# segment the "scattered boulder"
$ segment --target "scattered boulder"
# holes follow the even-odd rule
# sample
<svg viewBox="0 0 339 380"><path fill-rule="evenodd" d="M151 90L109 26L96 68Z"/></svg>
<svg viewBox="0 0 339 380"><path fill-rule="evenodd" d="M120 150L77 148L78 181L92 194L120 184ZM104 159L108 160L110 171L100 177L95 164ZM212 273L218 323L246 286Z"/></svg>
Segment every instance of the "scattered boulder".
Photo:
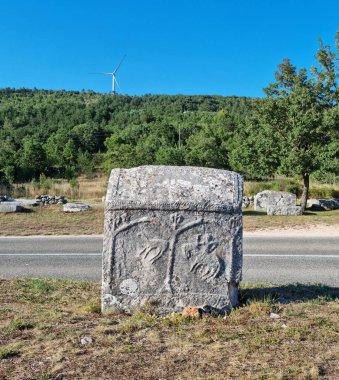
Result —
<svg viewBox="0 0 339 380"><path fill-rule="evenodd" d="M65 205L64 203L63 210L65 212L84 212L89 210L91 206L89 204L81 203L66 203Z"/></svg>
<svg viewBox="0 0 339 380"><path fill-rule="evenodd" d="M67 200L65 198L65 196L45 195L36 195L35 197L35 201L39 204L45 205L54 204L63 204L67 203Z"/></svg>
<svg viewBox="0 0 339 380"><path fill-rule="evenodd" d="M257 211L267 211L268 205L273 206L284 206L282 207L291 206L296 206L296 195L288 192L284 192L280 191L279 192L271 190L266 190L257 194L254 198L254 209ZM281 215L283 214L278 214Z"/></svg>
<svg viewBox="0 0 339 380"><path fill-rule="evenodd" d="M335 210L339 209L339 199L331 198L321 198L319 199L309 199L308 201L309 209L313 210L314 211L326 211Z"/></svg>
<svg viewBox="0 0 339 380"><path fill-rule="evenodd" d="M270 318L273 319L280 319L280 315L272 312L270 314Z"/></svg>

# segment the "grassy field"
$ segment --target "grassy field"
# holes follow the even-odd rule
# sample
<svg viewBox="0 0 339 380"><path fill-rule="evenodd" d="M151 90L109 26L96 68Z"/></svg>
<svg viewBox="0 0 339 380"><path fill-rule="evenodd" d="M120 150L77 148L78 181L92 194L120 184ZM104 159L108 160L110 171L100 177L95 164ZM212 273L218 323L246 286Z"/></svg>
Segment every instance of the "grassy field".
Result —
<svg viewBox="0 0 339 380"><path fill-rule="evenodd" d="M63 195L69 198L75 198L88 200L99 201L106 193L108 180L108 176L98 173L89 178L82 176L78 177L75 181L68 181L64 179L57 179L45 178L43 182L35 181L18 184L14 184L11 190L7 189L0 189L0 194L3 190L4 194L9 194L13 197L29 197L34 198L35 195L40 194ZM252 196L264 190L287 191L296 194L299 199L302 193L302 183L296 179L290 178L281 178L267 181L245 181L244 186L244 195ZM321 184L311 180L309 198L339 198L339 184Z"/></svg>
<svg viewBox="0 0 339 380"><path fill-rule="evenodd" d="M161 317L143 312L130 315L121 314L106 316L100 314L99 303L100 287L97 283L36 279L20 280L0 280L0 378L4 380L27 379L43 380L50 379L210 379L337 379L339 375L338 351L339 347L338 302L339 290L322 286L310 286L294 285L283 287L260 285L244 286L240 292L241 306L225 318L206 316L201 319L187 319L178 314ZM90 337L88 344L81 344L83 337ZM269 313L275 313L280 318L272 318Z"/></svg>
<svg viewBox="0 0 339 380"><path fill-rule="evenodd" d="M269 216L264 212L260 212L252 210L248 210L244 209L243 213L244 231L249 231L279 229L309 228L313 226L337 226L339 231L339 210L313 212L315 211L306 211L302 216Z"/></svg>
<svg viewBox="0 0 339 380"><path fill-rule="evenodd" d="M60 205L39 206L30 209L24 213L15 213L9 214L0 213L0 236L47 235L90 235L103 233L103 203L86 212L70 214L71 213L64 213ZM292 228L307 228L313 226L338 226L339 232L339 210L322 212L307 212L301 216L268 216L263 212L258 212L251 210L243 211L244 231L266 230L279 228L283 229Z"/></svg>
<svg viewBox="0 0 339 380"><path fill-rule="evenodd" d="M103 205L91 208L89 211L80 213L64 213L62 205L50 205L48 206L40 206L29 208L28 212L20 213L0 213L0 236L9 236L47 235L90 235L103 233Z"/></svg>

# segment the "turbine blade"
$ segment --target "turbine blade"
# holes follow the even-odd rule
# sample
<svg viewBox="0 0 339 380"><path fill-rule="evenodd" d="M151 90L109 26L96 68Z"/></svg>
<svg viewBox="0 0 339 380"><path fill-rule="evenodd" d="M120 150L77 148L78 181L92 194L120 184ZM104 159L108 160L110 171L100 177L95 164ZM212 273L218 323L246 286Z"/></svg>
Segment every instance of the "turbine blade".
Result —
<svg viewBox="0 0 339 380"><path fill-rule="evenodd" d="M119 92L122 93L121 87L120 86L115 76L114 75L115 83L116 83L118 88L119 88Z"/></svg>
<svg viewBox="0 0 339 380"><path fill-rule="evenodd" d="M98 74L109 75L113 75L113 73L109 72L96 72L92 73L89 74Z"/></svg>
<svg viewBox="0 0 339 380"><path fill-rule="evenodd" d="M122 63L126 57L126 54L125 54L118 65L113 72L114 75L118 70Z"/></svg>

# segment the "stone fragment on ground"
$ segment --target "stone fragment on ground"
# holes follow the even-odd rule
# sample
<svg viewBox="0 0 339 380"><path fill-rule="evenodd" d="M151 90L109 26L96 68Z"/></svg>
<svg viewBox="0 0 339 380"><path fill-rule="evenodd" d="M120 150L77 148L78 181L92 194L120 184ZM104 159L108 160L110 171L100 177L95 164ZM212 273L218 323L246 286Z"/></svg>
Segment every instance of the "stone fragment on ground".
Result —
<svg viewBox="0 0 339 380"><path fill-rule="evenodd" d="M192 167L150 166L128 169L113 169L110 177L105 204L105 223L103 259L102 306L104 312L118 309L127 312L132 312L151 301L156 301L158 314L165 314L173 311L180 312L188 305L208 305L223 313L227 311L238 304L238 285L241 279L242 263L242 217L241 213L243 180L239 174L222 170Z"/></svg>
<svg viewBox="0 0 339 380"><path fill-rule="evenodd" d="M11 213L22 212L26 209L20 205L14 202L7 202L5 203L1 203L0 206L0 213Z"/></svg>
<svg viewBox="0 0 339 380"><path fill-rule="evenodd" d="M270 314L270 318L273 319L280 319L280 315L276 313L271 312Z"/></svg>
<svg viewBox="0 0 339 380"><path fill-rule="evenodd" d="M288 215L295 216L302 215L302 211L301 206L282 206L272 205L268 205L267 208L267 215Z"/></svg>
<svg viewBox="0 0 339 380"><path fill-rule="evenodd" d="M76 203L78 202L72 203L71 202L69 203L64 204L63 209L64 212L74 212L72 213L80 212L84 212L88 211L91 207L89 204L81 203Z"/></svg>
<svg viewBox="0 0 339 380"><path fill-rule="evenodd" d="M83 336L85 337L81 338L80 343L83 345L92 344L93 342L93 341L92 337L88 336Z"/></svg>

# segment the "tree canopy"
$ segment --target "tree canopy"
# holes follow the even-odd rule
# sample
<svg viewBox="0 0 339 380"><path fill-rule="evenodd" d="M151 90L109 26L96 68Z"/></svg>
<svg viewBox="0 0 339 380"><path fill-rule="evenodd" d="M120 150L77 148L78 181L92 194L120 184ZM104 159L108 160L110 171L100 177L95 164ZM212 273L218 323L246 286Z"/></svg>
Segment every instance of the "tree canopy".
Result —
<svg viewBox="0 0 339 380"><path fill-rule="evenodd" d="M230 155L230 163L237 169L249 175L271 175L277 173L292 176L302 176L304 183L304 189L302 197L302 206L304 210L308 196L310 175L314 173L330 173L339 174L339 161L338 87L337 80L338 76L337 67L339 49L336 54L320 41L320 46L316 56L318 65L307 70L303 67L299 70L286 58L278 67L275 77L275 82L270 84L265 90L267 98L257 103L255 110L252 114L238 130L234 138L234 147ZM339 47L339 33L336 37L336 46Z"/></svg>
<svg viewBox="0 0 339 380"><path fill-rule="evenodd" d="M42 172L46 175L69 178L84 173L103 170L109 171L113 167L128 167L145 164L200 165L229 169L227 154L230 135L240 121L249 113L254 100L247 98L212 96L160 96L146 95L141 97L104 95L91 92L76 92L15 89L1 89L0 94L0 182L27 181L38 177Z"/></svg>

